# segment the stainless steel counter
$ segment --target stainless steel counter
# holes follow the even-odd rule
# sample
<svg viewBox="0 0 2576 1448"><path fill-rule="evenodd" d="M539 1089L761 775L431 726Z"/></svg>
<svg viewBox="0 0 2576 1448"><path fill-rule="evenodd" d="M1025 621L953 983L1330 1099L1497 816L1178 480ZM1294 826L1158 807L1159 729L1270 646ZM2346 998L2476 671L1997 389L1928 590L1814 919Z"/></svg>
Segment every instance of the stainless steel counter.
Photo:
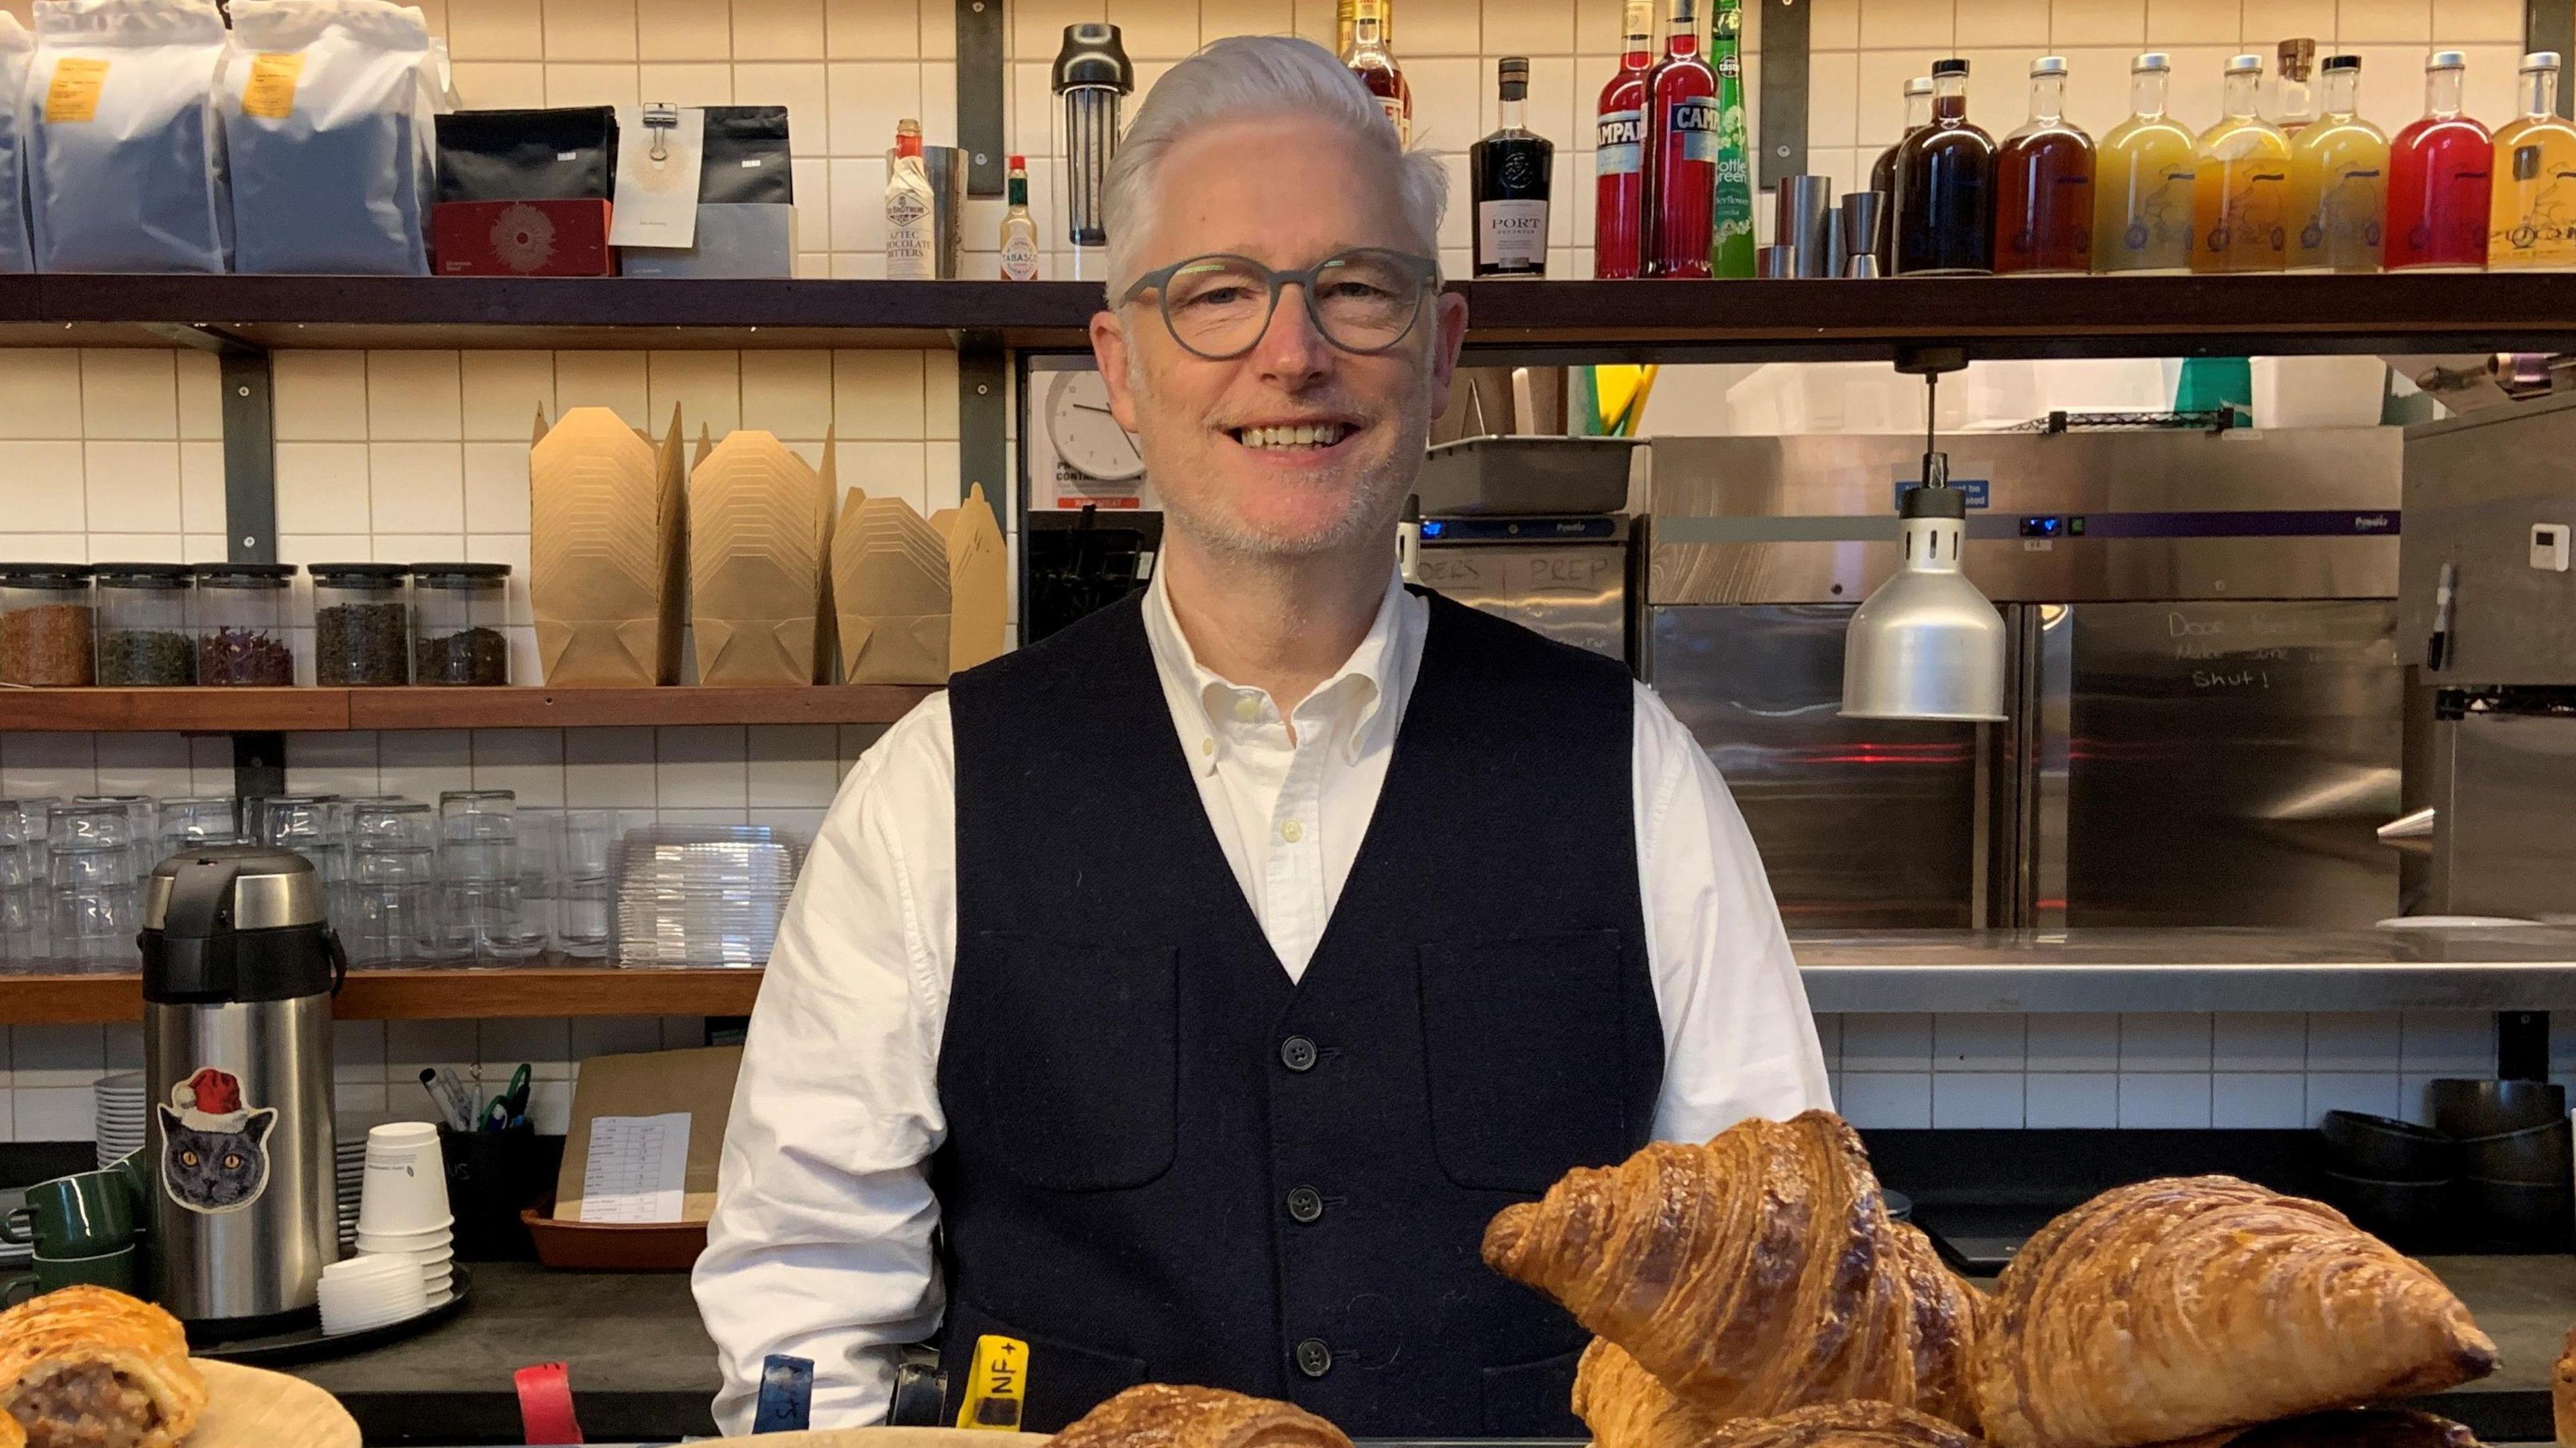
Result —
<svg viewBox="0 0 2576 1448"><path fill-rule="evenodd" d="M2053 931L1909 931L1794 935L1791 942L1813 1009L1822 1012L2328 1011L2405 1009L2576 1010L2576 926L2318 932L2263 929L2073 929Z"/></svg>

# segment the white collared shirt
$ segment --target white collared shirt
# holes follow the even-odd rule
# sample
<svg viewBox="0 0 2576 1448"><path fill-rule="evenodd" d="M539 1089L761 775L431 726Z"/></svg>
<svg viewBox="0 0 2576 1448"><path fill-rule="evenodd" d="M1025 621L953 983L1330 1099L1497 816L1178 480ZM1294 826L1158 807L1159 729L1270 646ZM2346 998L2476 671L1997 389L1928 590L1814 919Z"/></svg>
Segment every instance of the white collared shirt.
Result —
<svg viewBox="0 0 2576 1448"><path fill-rule="evenodd" d="M819 833L780 930L753 1016L723 1154L719 1200L693 1287L725 1377L715 1410L723 1432L747 1433L764 1356L785 1352L814 1362L813 1427L879 1422L891 1392L897 1347L932 1336L943 1306L930 1245L939 1210L923 1169L945 1137L936 1073L955 947L955 768L949 709L942 693L906 715L850 771ZM1658 1140L1701 1140L1750 1115L1781 1119L1830 1102L1820 1049L1773 897L1740 814L1703 750L1642 683L1633 710L1633 801L1649 961L1665 1042L1665 1075L1653 1129ZM1267 694L1232 684L1197 663L1157 578L1144 600L1145 629L1173 723L1228 863L1287 973L1302 976L1344 885L1380 792L1421 657L1430 608L1392 578L1376 619L1349 661L1283 718Z"/></svg>

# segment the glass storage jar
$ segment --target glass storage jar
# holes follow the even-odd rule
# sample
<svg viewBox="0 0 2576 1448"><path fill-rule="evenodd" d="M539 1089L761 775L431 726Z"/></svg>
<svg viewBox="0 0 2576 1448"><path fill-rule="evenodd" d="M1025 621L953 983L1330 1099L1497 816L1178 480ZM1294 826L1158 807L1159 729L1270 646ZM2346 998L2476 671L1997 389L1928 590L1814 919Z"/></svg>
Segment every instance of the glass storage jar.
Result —
<svg viewBox="0 0 2576 1448"><path fill-rule="evenodd" d="M228 562L195 565L194 576L197 595L195 624L198 654L198 682L203 685L293 685L295 671L287 630L288 600L294 565Z"/></svg>
<svg viewBox="0 0 2576 1448"><path fill-rule="evenodd" d="M196 683L197 649L190 612L193 596L194 571L185 564L117 562L94 565L98 614L97 683L118 686L184 686Z"/></svg>
<svg viewBox="0 0 2576 1448"><path fill-rule="evenodd" d="M94 612L91 569L87 565L50 563L0 563L0 683L47 686L86 686L93 682Z"/></svg>
<svg viewBox="0 0 2576 1448"><path fill-rule="evenodd" d="M313 586L315 670L317 684L325 686L398 686L410 683L410 630L407 588L410 570L402 564L363 562L308 564Z"/></svg>
<svg viewBox="0 0 2576 1448"><path fill-rule="evenodd" d="M506 632L509 565L496 563L428 563L411 565L414 584L415 652L414 683L444 685L505 685L509 683L509 644Z"/></svg>

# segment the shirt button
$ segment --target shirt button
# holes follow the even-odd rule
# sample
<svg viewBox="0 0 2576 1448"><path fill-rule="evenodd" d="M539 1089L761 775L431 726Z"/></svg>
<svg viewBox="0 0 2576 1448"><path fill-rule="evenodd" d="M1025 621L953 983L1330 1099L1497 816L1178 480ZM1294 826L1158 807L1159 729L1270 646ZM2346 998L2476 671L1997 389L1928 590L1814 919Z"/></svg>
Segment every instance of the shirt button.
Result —
<svg viewBox="0 0 2576 1448"><path fill-rule="evenodd" d="M1320 1379L1330 1371L1332 1364L1332 1355L1328 1346L1319 1339L1309 1338L1298 1343L1293 1351L1297 1369L1306 1377Z"/></svg>
<svg viewBox="0 0 2576 1448"><path fill-rule="evenodd" d="M1280 1049L1280 1060L1290 1071L1302 1073L1313 1068L1318 1059L1318 1049L1312 1041L1302 1036L1292 1036L1283 1042Z"/></svg>
<svg viewBox="0 0 2576 1448"><path fill-rule="evenodd" d="M1302 825L1299 821L1292 819L1283 824L1281 831L1282 838L1287 842L1293 844L1301 841L1303 833Z"/></svg>
<svg viewBox="0 0 2576 1448"><path fill-rule="evenodd" d="M1215 751L1215 743L1212 737L1203 737L1200 746L1200 751L1203 756L1212 755Z"/></svg>
<svg viewBox="0 0 2576 1448"><path fill-rule="evenodd" d="M1301 1224L1310 1224L1318 1220L1324 1214L1325 1204L1319 1192L1309 1186L1300 1186L1290 1190L1286 1195L1286 1208L1292 1219Z"/></svg>
<svg viewBox="0 0 2576 1448"><path fill-rule="evenodd" d="M1260 706L1256 699L1249 697L1242 697L1237 700L1235 707L1236 716L1240 721L1249 722L1257 720L1260 714Z"/></svg>

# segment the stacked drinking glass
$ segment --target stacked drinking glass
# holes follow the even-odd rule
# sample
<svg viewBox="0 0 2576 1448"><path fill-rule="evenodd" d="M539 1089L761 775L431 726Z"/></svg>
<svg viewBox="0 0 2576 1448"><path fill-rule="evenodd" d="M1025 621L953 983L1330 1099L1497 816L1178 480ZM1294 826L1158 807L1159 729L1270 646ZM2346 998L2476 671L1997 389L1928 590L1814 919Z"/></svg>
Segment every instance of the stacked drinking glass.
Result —
<svg viewBox="0 0 2576 1448"><path fill-rule="evenodd" d="M0 958L33 969L50 950L48 882L44 836L47 807L44 801L0 800Z"/></svg>
<svg viewBox="0 0 2576 1448"><path fill-rule="evenodd" d="M54 952L75 970L118 970L138 964L136 937L140 922L140 879L135 821L124 803L97 803L64 805L49 812L46 841Z"/></svg>
<svg viewBox="0 0 2576 1448"><path fill-rule="evenodd" d="M444 955L484 963L515 963L541 954L548 940L543 905L549 839L544 816L521 816L512 790L443 791L439 799L438 914Z"/></svg>
<svg viewBox="0 0 2576 1448"><path fill-rule="evenodd" d="M358 804L351 811L351 905L342 925L354 963L384 967L423 967L439 958L444 946L438 921L439 887L436 851L438 819L430 805L397 797Z"/></svg>

